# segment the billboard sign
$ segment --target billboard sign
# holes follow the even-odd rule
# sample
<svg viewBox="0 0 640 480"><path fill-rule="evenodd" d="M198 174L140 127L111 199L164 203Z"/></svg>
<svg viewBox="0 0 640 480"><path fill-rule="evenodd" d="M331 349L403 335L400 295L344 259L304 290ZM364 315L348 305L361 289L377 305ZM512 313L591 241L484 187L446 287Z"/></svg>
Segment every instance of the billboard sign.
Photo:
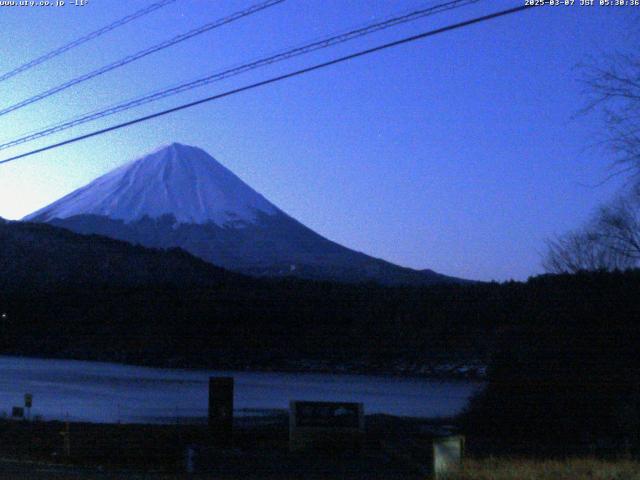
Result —
<svg viewBox="0 0 640 480"><path fill-rule="evenodd" d="M360 425L361 407L360 403L320 402L300 401L296 402L295 413L296 417L295 422L298 427L339 428L349 428L358 429Z"/></svg>
<svg viewBox="0 0 640 480"><path fill-rule="evenodd" d="M360 447L364 431L364 408L362 403L341 402L290 401L290 449L295 450L315 446L331 446L348 444L357 448Z"/></svg>

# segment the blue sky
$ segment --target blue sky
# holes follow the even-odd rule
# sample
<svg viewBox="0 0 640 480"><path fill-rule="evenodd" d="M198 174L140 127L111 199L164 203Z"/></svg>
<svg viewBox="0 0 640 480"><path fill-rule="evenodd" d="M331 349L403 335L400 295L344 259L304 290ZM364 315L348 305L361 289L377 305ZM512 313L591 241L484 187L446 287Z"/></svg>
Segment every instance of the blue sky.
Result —
<svg viewBox="0 0 640 480"><path fill-rule="evenodd" d="M160 145L175 141L202 147L283 210L321 234L348 247L410 267L429 268L450 275L483 280L524 279L539 272L544 239L582 224L598 204L607 200L618 187L618 180L595 187L608 173L611 160L605 151L590 148L602 127L596 117L574 117L584 99L576 65L610 52L632 48L631 8L579 7L543 7L427 39L78 143L0 167L0 217L18 219L121 164ZM185 42L21 110L0 117L0 141L9 140L31 130L144 93L209 74L282 49L436 1L330 0L291 0ZM8 105L153 44L255 3L242 0L182 0L0 84L0 105ZM0 74L152 2L145 1L90 0L86 7L0 7L0 30L3 35ZM262 69L0 153L0 159L76 135L363 48L489 12L519 5L520 1L484 0L473 6L441 14L283 64Z"/></svg>

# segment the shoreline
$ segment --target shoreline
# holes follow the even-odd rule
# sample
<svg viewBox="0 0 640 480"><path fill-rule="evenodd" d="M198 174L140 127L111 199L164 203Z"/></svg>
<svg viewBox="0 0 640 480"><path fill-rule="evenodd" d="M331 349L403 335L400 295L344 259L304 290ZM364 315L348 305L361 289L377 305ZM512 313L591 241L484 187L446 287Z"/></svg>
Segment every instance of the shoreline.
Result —
<svg viewBox="0 0 640 480"><path fill-rule="evenodd" d="M253 362L228 361L212 363L208 366L199 364L191 366L187 365L180 361L170 359L165 361L155 362L98 358L79 358L71 356L47 357L34 356L26 354L6 353L0 353L0 358L17 358L29 360L50 361L67 361L120 366L193 372L202 371L236 372L249 373L349 375L429 380L440 381L465 381L483 383L486 379L487 364L475 361L452 361L419 363L413 362L396 362L386 366L372 365L366 365L365 362L337 363L321 360L285 360L268 364Z"/></svg>

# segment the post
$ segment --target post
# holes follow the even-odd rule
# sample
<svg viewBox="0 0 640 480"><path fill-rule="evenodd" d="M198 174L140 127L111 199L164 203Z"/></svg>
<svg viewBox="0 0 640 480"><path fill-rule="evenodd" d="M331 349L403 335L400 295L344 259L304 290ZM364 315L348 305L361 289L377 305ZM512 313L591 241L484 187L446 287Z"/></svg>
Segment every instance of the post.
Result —
<svg viewBox="0 0 640 480"><path fill-rule="evenodd" d="M33 399L33 395L30 393L26 393L24 396L24 401L25 407L27 411L27 419L31 421L31 411Z"/></svg>
<svg viewBox="0 0 640 480"><path fill-rule="evenodd" d="M185 452L185 469L187 474L193 474L196 472L197 464L196 466L197 458L197 451L195 445L187 445Z"/></svg>
<svg viewBox="0 0 640 480"><path fill-rule="evenodd" d="M63 449L65 457L69 458L71 454L70 439L70 425L68 419L65 422L65 426L64 430L60 432L60 434L63 438Z"/></svg>
<svg viewBox="0 0 640 480"><path fill-rule="evenodd" d="M234 381L233 377L210 377L209 382L209 427L212 438L212 443L219 447L228 448L232 446L234 393Z"/></svg>

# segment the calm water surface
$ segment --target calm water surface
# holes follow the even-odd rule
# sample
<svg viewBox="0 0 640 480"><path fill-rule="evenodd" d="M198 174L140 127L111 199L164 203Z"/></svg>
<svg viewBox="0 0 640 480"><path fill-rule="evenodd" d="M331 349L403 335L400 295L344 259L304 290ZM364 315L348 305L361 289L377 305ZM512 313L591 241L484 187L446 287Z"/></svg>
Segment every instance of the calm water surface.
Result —
<svg viewBox="0 0 640 480"><path fill-rule="evenodd" d="M373 376L288 373L263 373L162 369L93 362L5 357L0 357L0 414L10 412L12 406L23 406L25 392L34 394L32 415L40 415L45 419L65 419L98 422L130 422L173 423L178 418L184 419L207 416L208 380L210 376L233 376L235 380L235 407L240 415L254 414L254 410L263 411L288 408L289 400L363 401L366 414L381 413L404 416L425 417L449 416L462 410L472 394L481 388L481 384L467 381L437 381L426 379Z"/></svg>

